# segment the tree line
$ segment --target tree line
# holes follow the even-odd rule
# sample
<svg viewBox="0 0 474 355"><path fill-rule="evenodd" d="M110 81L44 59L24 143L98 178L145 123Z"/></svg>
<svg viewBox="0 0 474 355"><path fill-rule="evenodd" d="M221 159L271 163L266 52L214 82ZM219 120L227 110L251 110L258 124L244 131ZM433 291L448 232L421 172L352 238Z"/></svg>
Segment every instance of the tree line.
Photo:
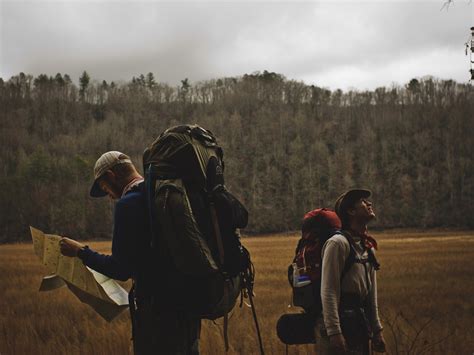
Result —
<svg viewBox="0 0 474 355"><path fill-rule="evenodd" d="M304 212L317 207L330 207L343 190L354 186L372 189L378 227L474 227L474 165L473 161L474 93L469 85L428 77L413 80L402 86L380 87L372 91L332 90L285 78L282 74L264 71L236 77L229 77L192 83L186 78L177 86L160 83L152 73L142 74L126 82L94 81L85 71L76 85L67 74L33 76L21 73L5 81L0 78L0 155L2 163L0 174L0 242L29 240L28 225L77 238L110 238L113 203L106 199L92 200L88 195L94 161L106 150L119 150L130 155L140 170L142 152L165 128L182 123L197 123L214 132L224 149L226 185L245 203L250 213L249 233L272 232L298 229Z"/></svg>

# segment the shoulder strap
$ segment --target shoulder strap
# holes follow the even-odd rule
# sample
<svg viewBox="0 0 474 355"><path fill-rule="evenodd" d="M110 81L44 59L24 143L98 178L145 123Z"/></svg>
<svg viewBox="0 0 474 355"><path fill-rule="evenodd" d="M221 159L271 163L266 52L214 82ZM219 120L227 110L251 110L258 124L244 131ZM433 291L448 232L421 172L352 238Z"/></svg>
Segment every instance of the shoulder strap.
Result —
<svg viewBox="0 0 474 355"><path fill-rule="evenodd" d="M356 253L353 239L352 238L349 234L342 230L340 230L336 232L344 236L348 242L350 247L350 250L349 255L345 262L343 270L341 274L341 282L345 275L356 261Z"/></svg>
<svg viewBox="0 0 474 355"><path fill-rule="evenodd" d="M295 262L297 256L300 250L301 249L302 249L306 242L303 238L300 238L295 249L294 255L293 262Z"/></svg>
<svg viewBox="0 0 474 355"><path fill-rule="evenodd" d="M157 178L154 166L150 164L149 166L145 168L145 181L142 185L145 193L149 218L150 227L151 235L151 240L150 245L152 249L156 247L157 241L156 242L158 228L154 204L155 189L155 185Z"/></svg>
<svg viewBox="0 0 474 355"><path fill-rule="evenodd" d="M345 265L343 271L341 275L341 283L342 279L356 261L356 255L355 244L350 234L346 232L341 230L342 231L337 231L341 234L346 238L349 243L350 247L350 252L349 256L346 260ZM371 263L376 270L378 270L380 266L375 258L375 256L372 250L368 249L368 258L367 262ZM363 265L365 272L366 280L367 288L369 284L369 276L367 266L365 261ZM368 293L370 293L371 289L368 289Z"/></svg>

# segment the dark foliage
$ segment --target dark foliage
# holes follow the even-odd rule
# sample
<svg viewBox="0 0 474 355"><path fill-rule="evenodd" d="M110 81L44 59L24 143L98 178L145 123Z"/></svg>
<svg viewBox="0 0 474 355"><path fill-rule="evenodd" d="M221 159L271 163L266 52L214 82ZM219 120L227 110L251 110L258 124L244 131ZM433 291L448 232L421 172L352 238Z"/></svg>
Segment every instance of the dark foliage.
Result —
<svg viewBox="0 0 474 355"><path fill-rule="evenodd" d="M94 81L84 71L78 88L67 75L33 77L22 73L0 83L1 170L0 175L0 241L28 240L28 225L77 238L108 237L111 231L112 203L104 199L95 201L88 197L93 165L98 156L108 150L119 150L129 154L140 168L142 151L164 128L181 123L198 123L216 134L225 152L227 186L248 206L250 214L249 232L269 232L299 228L303 213L316 207L332 207L334 200L346 188L358 186L373 189L379 227L474 227L474 165L473 160L474 94L469 86L431 78L413 79L404 87L379 88L374 91L333 91L286 79L281 75L265 71L236 78L224 78L192 84L185 78L177 88L157 82L151 73L121 84Z"/></svg>

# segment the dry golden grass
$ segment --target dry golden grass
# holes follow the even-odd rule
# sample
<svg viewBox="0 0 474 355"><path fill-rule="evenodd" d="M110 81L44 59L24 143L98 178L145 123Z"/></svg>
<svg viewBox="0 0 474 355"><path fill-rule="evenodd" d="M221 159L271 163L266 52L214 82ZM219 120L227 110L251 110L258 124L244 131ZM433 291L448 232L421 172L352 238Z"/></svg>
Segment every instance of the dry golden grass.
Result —
<svg viewBox="0 0 474 355"><path fill-rule="evenodd" d="M379 276L379 300L385 323L385 332L391 354L404 353L415 337L415 329L420 329L427 320L433 321L424 328L410 353L420 353L423 349L428 354L471 354L474 350L473 326L474 320L474 285L473 281L474 259L474 232L416 232L396 231L388 233L375 233L380 245L379 256L382 266ZM37 292L40 282L46 271L33 252L31 244L0 246L0 354L130 354L130 329L129 318L126 312L110 324L105 322L87 306L81 303L65 288L47 293ZM292 257L298 236L293 234L244 239L244 243L251 252L257 272L256 285L256 305L263 334L265 349L267 354L280 354L285 352L285 346L276 338L275 325L278 317L285 312L298 312L296 308L288 308L291 293L286 278L286 268ZM250 310L245 305L242 309L236 308L231 317L229 333L231 348L230 353L253 354L259 352ZM202 354L224 354L221 320L214 324L206 320L203 324L201 347ZM313 346L290 346L289 354L305 354L314 353ZM91 243L92 247L107 252L110 248L109 243ZM440 340L440 345L429 347ZM394 336L388 323L392 324Z"/></svg>

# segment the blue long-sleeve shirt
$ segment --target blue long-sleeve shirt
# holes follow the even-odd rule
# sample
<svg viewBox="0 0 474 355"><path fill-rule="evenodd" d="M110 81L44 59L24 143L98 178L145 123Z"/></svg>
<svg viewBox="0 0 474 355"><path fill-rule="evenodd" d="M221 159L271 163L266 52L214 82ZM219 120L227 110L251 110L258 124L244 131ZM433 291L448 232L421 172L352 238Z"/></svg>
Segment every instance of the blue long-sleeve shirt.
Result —
<svg viewBox="0 0 474 355"><path fill-rule="evenodd" d="M130 278L136 279L146 273L147 268L146 263L151 258L150 253L150 232L146 204L145 194L142 188L142 183L125 194L116 204L114 212L114 224L112 246L112 255L105 255L97 252L91 249L87 248L80 252L79 256L87 266L111 278L124 281Z"/></svg>

